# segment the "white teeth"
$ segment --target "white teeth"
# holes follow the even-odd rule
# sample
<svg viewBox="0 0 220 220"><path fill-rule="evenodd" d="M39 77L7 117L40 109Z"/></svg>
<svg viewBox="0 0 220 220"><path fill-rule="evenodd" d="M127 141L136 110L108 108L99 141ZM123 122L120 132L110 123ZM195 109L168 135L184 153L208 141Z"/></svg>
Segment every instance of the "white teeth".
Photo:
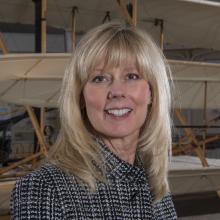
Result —
<svg viewBox="0 0 220 220"><path fill-rule="evenodd" d="M122 116L126 114L132 110L128 108L124 108L122 109L111 109L107 110L108 113L113 115L116 116Z"/></svg>

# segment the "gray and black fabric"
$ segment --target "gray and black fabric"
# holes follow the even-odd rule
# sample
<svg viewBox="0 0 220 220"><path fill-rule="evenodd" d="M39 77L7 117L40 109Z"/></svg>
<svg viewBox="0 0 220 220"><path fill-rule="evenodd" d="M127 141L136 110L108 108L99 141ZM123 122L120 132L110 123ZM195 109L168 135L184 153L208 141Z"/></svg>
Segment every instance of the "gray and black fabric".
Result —
<svg viewBox="0 0 220 220"><path fill-rule="evenodd" d="M107 176L111 183L108 185L97 181L97 192L91 193L87 187L81 184L71 175L64 172L53 164L46 164L39 169L29 174L17 182L12 194L11 201L11 209L12 219L63 219L103 219L120 220L138 219L161 220L172 220L177 218L173 203L170 195L165 196L158 204L152 204L152 197L145 173L144 168L131 165L121 160L107 149L103 144L102 148L106 158L106 165L109 169Z"/></svg>

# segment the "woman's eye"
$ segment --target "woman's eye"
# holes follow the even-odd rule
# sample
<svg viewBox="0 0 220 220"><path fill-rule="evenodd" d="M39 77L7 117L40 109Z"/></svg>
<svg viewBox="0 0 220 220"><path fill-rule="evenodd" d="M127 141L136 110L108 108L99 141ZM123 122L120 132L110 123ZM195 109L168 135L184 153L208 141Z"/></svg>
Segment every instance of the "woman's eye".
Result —
<svg viewBox="0 0 220 220"><path fill-rule="evenodd" d="M139 74L135 73L128 73L127 75L127 79L130 80L135 80L140 79L140 78Z"/></svg>
<svg viewBox="0 0 220 220"><path fill-rule="evenodd" d="M106 82L108 80L106 76L102 75L97 75L99 76L95 76L92 80L92 82L99 83Z"/></svg>

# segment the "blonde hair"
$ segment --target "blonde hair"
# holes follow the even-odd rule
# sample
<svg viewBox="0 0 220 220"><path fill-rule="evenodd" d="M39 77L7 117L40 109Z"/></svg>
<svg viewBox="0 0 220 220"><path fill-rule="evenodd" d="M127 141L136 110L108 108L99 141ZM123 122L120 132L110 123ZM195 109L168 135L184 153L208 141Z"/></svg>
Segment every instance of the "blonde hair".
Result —
<svg viewBox="0 0 220 220"><path fill-rule="evenodd" d="M102 159L95 141L92 137L94 131L89 124L82 102L83 97L82 92L89 74L104 57L106 65L117 66L126 59L131 56L136 60L138 70L143 73L150 85L152 96L152 101L148 115L144 124L141 130L138 145L138 152L143 162L150 184L152 192L154 195L154 201L160 200L169 190L167 178L168 151L171 145L170 99L170 90L166 67L163 56L160 50L146 33L140 30L118 23L109 23L97 27L85 34L76 48L72 57L71 63L66 71L63 82L59 104L60 108L61 129L57 141L50 154L50 159L60 167L74 174L75 177L88 184L91 188L95 186L96 180L104 180L103 175L99 172L94 164L98 164L101 168Z"/></svg>

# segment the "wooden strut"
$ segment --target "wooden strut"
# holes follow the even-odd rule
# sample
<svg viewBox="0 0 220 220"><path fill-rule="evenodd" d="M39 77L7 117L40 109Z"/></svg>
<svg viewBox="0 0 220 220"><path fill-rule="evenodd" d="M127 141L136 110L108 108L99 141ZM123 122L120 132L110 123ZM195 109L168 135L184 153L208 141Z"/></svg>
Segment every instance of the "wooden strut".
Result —
<svg viewBox="0 0 220 220"><path fill-rule="evenodd" d="M2 33L0 33L0 49L2 50L3 54L5 54L9 53L9 51L7 47Z"/></svg>
<svg viewBox="0 0 220 220"><path fill-rule="evenodd" d="M44 132L45 122L45 108L43 107L41 107L40 116L40 126L41 134L45 133Z"/></svg>
<svg viewBox="0 0 220 220"><path fill-rule="evenodd" d="M161 20L161 23L160 28L161 26L160 35L160 46L163 51L164 45L164 22L165 21Z"/></svg>
<svg viewBox="0 0 220 220"><path fill-rule="evenodd" d="M178 143L173 145L173 155L176 155L180 153L191 149L192 147L192 145L187 144L179 148L179 147L177 149L177 146L179 146L184 143L182 140L184 140L182 139L186 137L184 137L182 138L178 141ZM206 144L219 140L220 140L220 135L217 135L207 138L204 140L198 142L198 145L201 146L205 143Z"/></svg>
<svg viewBox="0 0 220 220"><path fill-rule="evenodd" d="M189 139L188 138L187 136L182 136L184 137L179 138L178 143L174 144L173 143L173 147L172 151L173 155L177 155L182 153L183 152L187 151L192 150L192 145L186 143L186 141ZM207 144L215 141L220 140L220 135L216 135L211 137L206 138L201 141L198 142L199 147L200 146L203 146ZM185 127L186 127L190 128L186 125ZM180 145L184 144L184 146L182 146ZM209 127L208 125L207 127ZM186 140L186 137L187 139L187 140ZM204 152L203 153L204 155Z"/></svg>
<svg viewBox="0 0 220 220"><path fill-rule="evenodd" d="M207 81L203 82L205 83L204 88L204 104L203 108L204 106L203 110L204 108L203 115L203 121L206 126L208 122L207 121ZM205 155L206 145L205 141L207 134L207 128L205 128L203 132L203 142L202 144L203 148L203 152Z"/></svg>
<svg viewBox="0 0 220 220"><path fill-rule="evenodd" d="M19 177L25 176L24 175L28 172L17 172L14 174L8 174L0 175L0 182L1 180L5 180L8 179L6 180L13 179Z"/></svg>
<svg viewBox="0 0 220 220"><path fill-rule="evenodd" d="M199 141L199 145L203 144L204 141L205 143L205 144L216 141L216 140L220 140L220 135L216 135L212 137L210 137L200 142Z"/></svg>
<svg viewBox="0 0 220 220"><path fill-rule="evenodd" d="M30 161L35 161L38 157L43 155L46 156L47 156L47 150L45 142L43 136L42 131L35 115L31 107L30 106L26 106L26 109L28 113L34 129L35 131L40 144L40 152L38 152L27 157L17 162L12 164L7 167L3 168L0 169L0 174L2 174L11 170L21 165Z"/></svg>
<svg viewBox="0 0 220 220"><path fill-rule="evenodd" d="M42 38L41 45L41 51L42 53L46 53L46 40L47 26L46 22L47 12L47 0L40 0L42 1L41 4L42 5L41 12L41 40Z"/></svg>
<svg viewBox="0 0 220 220"><path fill-rule="evenodd" d="M31 155L23 159L8 166L4 168L1 168L0 170L0 174L2 174L7 172L23 164L35 159L36 158L42 155L42 152L38 152L38 153Z"/></svg>
<svg viewBox="0 0 220 220"><path fill-rule="evenodd" d="M191 150L191 148L192 146L187 145L181 146L186 143L187 140L188 142L188 137L184 136L180 138L179 137L178 143L174 144L173 143L172 149L172 153L173 155L177 155L183 152L185 152L189 150Z"/></svg>
<svg viewBox="0 0 220 220"><path fill-rule="evenodd" d="M163 52L164 46L164 21L165 20L156 18L154 21L154 25L157 26L161 27L160 28L160 47Z"/></svg>
<svg viewBox="0 0 220 220"><path fill-rule="evenodd" d="M40 149L42 153L46 156L47 156L47 150L43 135L41 131L40 126L34 113L32 107L28 106L25 106L28 113L34 129L36 133L38 140L40 144Z"/></svg>
<svg viewBox="0 0 220 220"><path fill-rule="evenodd" d="M208 167L209 166L207 161L200 146L200 144L197 140L193 134L192 130L189 128L184 128L184 132L186 133L186 137L187 136L190 143L189 145L190 145L196 154L199 158L201 162L204 167ZM187 123L186 119L185 118L181 113L179 110L175 109L175 113L178 119L181 123L181 124L186 125Z"/></svg>
<svg viewBox="0 0 220 220"><path fill-rule="evenodd" d="M116 0L119 6L119 8L122 13L124 17L131 26L136 27L137 23L137 0L132 0L132 17L129 13L123 0Z"/></svg>
<svg viewBox="0 0 220 220"><path fill-rule="evenodd" d="M132 19L134 27L138 26L137 25L137 0L132 0L132 7L133 5L132 10Z"/></svg>
<svg viewBox="0 0 220 220"><path fill-rule="evenodd" d="M160 45L162 51L164 47L164 21L162 20L160 20L159 24L160 22Z"/></svg>
<svg viewBox="0 0 220 220"><path fill-rule="evenodd" d="M45 108L43 107L41 107L40 112L40 130L43 137L44 137L44 133L45 121ZM35 152L36 153L40 150L38 149L42 149L44 147L40 144L38 144L36 149ZM32 162L32 168L35 168L36 166L37 158L35 158Z"/></svg>
<svg viewBox="0 0 220 220"><path fill-rule="evenodd" d="M179 155L188 151L191 151L192 149L192 145L188 144L190 145L182 146L180 145L177 149L177 147L173 145L172 151L172 155L174 156Z"/></svg>
<svg viewBox="0 0 220 220"><path fill-rule="evenodd" d="M76 6L75 5L72 9L72 50L74 50L76 46L76 42L77 44L76 39L76 14L78 11L78 7Z"/></svg>

